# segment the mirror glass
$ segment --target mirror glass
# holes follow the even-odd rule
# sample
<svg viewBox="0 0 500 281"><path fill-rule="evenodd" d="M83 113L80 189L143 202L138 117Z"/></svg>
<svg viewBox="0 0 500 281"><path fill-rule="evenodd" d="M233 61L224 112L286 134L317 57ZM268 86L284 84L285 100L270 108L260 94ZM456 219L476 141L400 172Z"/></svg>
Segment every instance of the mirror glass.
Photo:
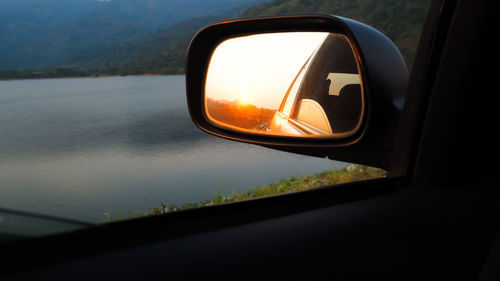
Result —
<svg viewBox="0 0 500 281"><path fill-rule="evenodd" d="M205 111L209 121L218 126L233 130L263 134L293 136L322 137L339 137L351 135L359 128L365 109L361 74L359 70L359 64L351 43L345 35L325 32L283 32L259 34L233 38L224 41L217 46L212 55L207 72L205 87Z"/></svg>

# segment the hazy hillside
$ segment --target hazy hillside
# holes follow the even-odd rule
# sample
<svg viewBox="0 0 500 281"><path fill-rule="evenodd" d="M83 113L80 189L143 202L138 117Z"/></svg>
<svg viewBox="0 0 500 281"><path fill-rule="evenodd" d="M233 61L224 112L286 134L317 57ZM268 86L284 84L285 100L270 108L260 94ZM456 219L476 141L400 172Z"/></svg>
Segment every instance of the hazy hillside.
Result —
<svg viewBox="0 0 500 281"><path fill-rule="evenodd" d="M187 45L189 41L198 30L207 25L226 19L235 17L248 7L246 5L226 11L222 14L205 16L198 17L181 22L166 29L160 30L150 35L140 36L122 43L115 44L104 49L78 53L69 59L68 58L66 67L99 67L123 64L123 63L146 60L151 57L155 57L168 50L174 48L179 45ZM184 54L181 54L181 61L183 64ZM169 65L163 65L166 69Z"/></svg>
<svg viewBox="0 0 500 281"><path fill-rule="evenodd" d="M248 5L258 3L262 4L243 10L240 6L216 15L206 15L178 22L168 27L149 34L140 35L126 39L124 36L122 41L117 40L91 48L87 48L73 53L60 62L53 62L60 67L49 71L28 71L22 72L0 71L0 78L15 78L105 75L156 74L180 74L185 72L185 54L190 40L197 30L208 24L230 18L240 18L262 16L304 14L318 13L323 14L334 14L354 19L371 25L380 30L391 38L400 49L408 64L411 67L418 43L419 36L423 25L430 0L276 0L272 1L258 0L239 0L231 3L244 2ZM66 33L78 38L78 31ZM202 0L185 0L185 4ZM218 0L214 2L220 3L232 0ZM161 0L150 0L154 3ZM97 44L96 41L87 44ZM121 0L133 2L135 0ZM0 69L2 68L0 59Z"/></svg>
<svg viewBox="0 0 500 281"><path fill-rule="evenodd" d="M100 0L1 0L0 5L0 47L0 69L44 68L64 64L78 54L96 52L137 37L153 33L194 17L220 14L236 7L258 3L258 0L213 0L209 1L199 0Z"/></svg>
<svg viewBox="0 0 500 281"><path fill-rule="evenodd" d="M307 14L314 13L339 15L357 20L373 26L381 31L392 39L400 49L410 68L417 49L419 36L423 25L430 0L274 0L246 10L238 15L238 18L281 15ZM183 73L184 69L185 55L189 40L196 30L186 29L187 35L184 40L180 40L165 47L158 41L156 46L161 46L137 59L131 60L116 67L109 73L118 74L157 73ZM169 38L168 34L173 30L165 30L156 34L157 38ZM207 21L201 21L191 24L194 28L197 23L199 28L203 27Z"/></svg>
<svg viewBox="0 0 500 281"><path fill-rule="evenodd" d="M400 50L408 63L412 63L417 47L419 37L425 18L431 0L277 0L246 10L240 17L270 16L279 15L289 15L301 13L316 13L337 15L353 19L367 24L376 28L393 40Z"/></svg>

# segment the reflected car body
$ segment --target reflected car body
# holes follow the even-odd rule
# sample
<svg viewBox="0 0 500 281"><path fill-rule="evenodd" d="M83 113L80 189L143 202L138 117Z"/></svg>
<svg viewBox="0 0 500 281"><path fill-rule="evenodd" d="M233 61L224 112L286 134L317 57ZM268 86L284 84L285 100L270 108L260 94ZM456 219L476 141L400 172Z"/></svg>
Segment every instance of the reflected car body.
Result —
<svg viewBox="0 0 500 281"><path fill-rule="evenodd" d="M298 72L287 91L279 108L269 126L269 131L283 134L329 136L334 134L354 132L362 117L364 102L358 63L352 46L347 38L343 35L330 33L304 64Z"/></svg>

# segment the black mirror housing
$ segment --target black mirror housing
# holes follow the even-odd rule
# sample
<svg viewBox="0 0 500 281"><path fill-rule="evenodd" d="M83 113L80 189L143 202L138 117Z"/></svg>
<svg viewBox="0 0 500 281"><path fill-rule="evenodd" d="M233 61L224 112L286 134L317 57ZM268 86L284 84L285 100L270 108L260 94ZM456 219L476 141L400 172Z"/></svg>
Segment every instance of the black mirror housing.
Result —
<svg viewBox="0 0 500 281"><path fill-rule="evenodd" d="M275 149L312 156L325 157L341 161L352 162L384 168L388 168L394 144L398 122L404 100L409 78L408 69L400 52L391 40L379 31L362 23L341 17L325 15L305 15L303 16L292 16L248 19L223 22L211 25L198 32L192 40L188 50L186 78L187 101L191 117L196 126L209 133L223 138L256 144ZM273 32L325 32L338 33L346 36L352 44L359 61L363 82L365 110L359 129L356 133L342 138L297 138L286 136L273 136L253 134L226 129L210 122L205 112L204 95L207 72L211 57L218 44L230 38Z"/></svg>

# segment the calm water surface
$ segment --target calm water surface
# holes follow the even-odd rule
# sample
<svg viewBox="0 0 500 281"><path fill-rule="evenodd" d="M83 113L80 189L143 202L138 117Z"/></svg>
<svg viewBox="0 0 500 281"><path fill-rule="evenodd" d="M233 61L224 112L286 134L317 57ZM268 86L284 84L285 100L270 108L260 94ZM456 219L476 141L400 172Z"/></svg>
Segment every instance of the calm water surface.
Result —
<svg viewBox="0 0 500 281"><path fill-rule="evenodd" d="M189 201L196 202L213 197L217 189L230 192L248 190L257 185L266 184L293 175L305 175L333 168L344 167L344 163L329 160L290 154L247 144L224 140L204 133L193 126L188 113L185 96L184 76L155 76L151 77L123 77L6 81L0 82L0 207L4 207L90 221L103 221L105 211L121 212L148 210L163 203L180 205Z"/></svg>

